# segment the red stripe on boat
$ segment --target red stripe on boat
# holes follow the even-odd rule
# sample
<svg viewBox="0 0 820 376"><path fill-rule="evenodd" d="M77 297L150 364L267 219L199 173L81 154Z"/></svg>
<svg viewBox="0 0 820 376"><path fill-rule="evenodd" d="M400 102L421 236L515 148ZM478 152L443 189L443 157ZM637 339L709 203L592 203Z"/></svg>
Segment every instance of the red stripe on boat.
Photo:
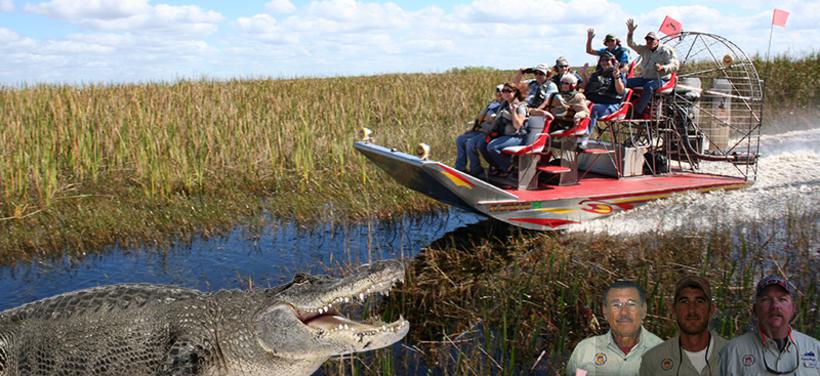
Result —
<svg viewBox="0 0 820 376"><path fill-rule="evenodd" d="M467 179L462 176L461 172L460 172L445 165L439 163L438 166L454 177L463 182L471 187L475 187L475 184L471 182Z"/></svg>
<svg viewBox="0 0 820 376"><path fill-rule="evenodd" d="M561 219L545 218L510 218L510 221L526 223L535 224L549 227L554 228L564 225L569 224L579 224L580 222Z"/></svg>

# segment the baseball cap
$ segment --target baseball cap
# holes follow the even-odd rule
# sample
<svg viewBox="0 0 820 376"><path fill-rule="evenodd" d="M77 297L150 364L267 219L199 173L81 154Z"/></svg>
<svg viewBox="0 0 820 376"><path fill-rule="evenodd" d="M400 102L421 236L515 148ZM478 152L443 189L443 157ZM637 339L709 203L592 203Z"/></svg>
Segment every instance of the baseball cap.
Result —
<svg viewBox="0 0 820 376"><path fill-rule="evenodd" d="M795 296L795 287L791 283L787 281L782 277L778 275L773 274L765 277L761 279L758 283L756 287L756 296L760 296L765 288L772 285L776 285L779 286L789 293L791 296Z"/></svg>
<svg viewBox="0 0 820 376"><path fill-rule="evenodd" d="M617 39L614 34L607 34L604 39L604 42L607 42L613 40L617 40Z"/></svg>
<svg viewBox="0 0 820 376"><path fill-rule="evenodd" d="M557 66L565 65L569 65L569 63L567 59L565 57L561 56L562 57L557 58L555 64Z"/></svg>
<svg viewBox="0 0 820 376"><path fill-rule="evenodd" d="M549 70L549 66L548 68L546 64L540 64L536 65L536 67L532 68L536 71L539 71L545 73L543 74L547 74Z"/></svg>
<svg viewBox="0 0 820 376"><path fill-rule="evenodd" d="M655 32L648 32L645 37L645 39L649 38L653 39L658 40L658 38Z"/></svg>
<svg viewBox="0 0 820 376"><path fill-rule="evenodd" d="M502 91L504 87L504 84L500 84L496 86L495 91L498 92Z"/></svg>
<svg viewBox="0 0 820 376"><path fill-rule="evenodd" d="M675 288L674 298L673 302L677 300L681 292L685 288L694 288L699 289L703 291L708 301L712 301L712 296L709 282L702 278L697 276L691 275L683 278L678 281Z"/></svg>

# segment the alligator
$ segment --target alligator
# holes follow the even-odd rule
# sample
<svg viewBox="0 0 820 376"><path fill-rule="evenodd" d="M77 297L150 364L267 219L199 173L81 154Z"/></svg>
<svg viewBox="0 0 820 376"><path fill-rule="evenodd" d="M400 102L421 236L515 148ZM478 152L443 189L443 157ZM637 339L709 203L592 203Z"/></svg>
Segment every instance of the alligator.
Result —
<svg viewBox="0 0 820 376"><path fill-rule="evenodd" d="M0 312L0 376L27 375L310 375L331 357L383 348L401 340L409 331L409 323L401 317L392 323L382 323L378 318L360 322L342 316L338 309L353 303L362 303L372 294L387 294L396 283L404 280L403 262L390 260L362 266L348 276L339 279L298 274L290 283L275 288L240 290L222 290L210 293L178 287L141 284L103 286L66 293Z"/></svg>

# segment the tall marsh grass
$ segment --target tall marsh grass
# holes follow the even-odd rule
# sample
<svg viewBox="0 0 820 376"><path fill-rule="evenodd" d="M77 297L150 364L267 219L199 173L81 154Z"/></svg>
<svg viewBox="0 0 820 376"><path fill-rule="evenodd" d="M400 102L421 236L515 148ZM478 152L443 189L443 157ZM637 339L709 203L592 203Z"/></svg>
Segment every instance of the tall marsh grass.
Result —
<svg viewBox="0 0 820 376"><path fill-rule="evenodd" d="M432 145L432 158L449 162L455 157L454 138L465 129L464 125L491 99L493 86L510 78L512 73L477 67L452 70L442 74L401 74L365 77L240 81L181 81L174 83L68 86L41 85L18 89L0 87L0 206L0 247L6 256L69 248L93 248L116 241L151 240L165 232L184 233L266 210L279 217L322 220L322 216L385 217L429 210L437 204L399 186L352 150L355 130L364 126L375 130L375 142L408 151L421 141ZM775 59L766 98L779 105L792 98L804 106L817 106L818 53L801 60ZM83 231L66 231L67 224Z"/></svg>
<svg viewBox="0 0 820 376"><path fill-rule="evenodd" d="M411 332L400 351L360 354L324 368L326 374L399 375L563 375L566 362L574 346L583 338L607 332L607 325L601 313L601 292L612 282L619 279L633 279L647 290L648 314L643 326L662 338L670 338L678 331L669 309L675 283L683 274L701 275L710 281L717 312L711 323L713 329L729 339L745 332L752 324L749 309L757 280L768 273L784 273L798 286L796 329L820 338L820 292L817 288L820 272L818 212L792 215L770 222L726 226L701 233L649 233L628 238L603 235L573 234L566 236L526 233L501 225L480 226L458 231L434 243L414 259L405 283L383 306L388 320L397 318L399 311L411 322Z"/></svg>

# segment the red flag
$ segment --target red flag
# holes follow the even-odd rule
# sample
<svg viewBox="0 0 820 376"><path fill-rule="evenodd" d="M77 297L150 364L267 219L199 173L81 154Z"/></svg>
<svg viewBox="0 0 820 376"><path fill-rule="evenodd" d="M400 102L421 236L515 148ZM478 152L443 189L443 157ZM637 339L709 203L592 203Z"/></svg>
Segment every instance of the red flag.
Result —
<svg viewBox="0 0 820 376"><path fill-rule="evenodd" d="M661 25L659 31L669 36L673 36L679 34L682 30L682 23L668 16L666 16Z"/></svg>
<svg viewBox="0 0 820 376"><path fill-rule="evenodd" d="M789 14L789 12L779 9L774 9L773 15L772 22L773 25L778 26L785 27Z"/></svg>

